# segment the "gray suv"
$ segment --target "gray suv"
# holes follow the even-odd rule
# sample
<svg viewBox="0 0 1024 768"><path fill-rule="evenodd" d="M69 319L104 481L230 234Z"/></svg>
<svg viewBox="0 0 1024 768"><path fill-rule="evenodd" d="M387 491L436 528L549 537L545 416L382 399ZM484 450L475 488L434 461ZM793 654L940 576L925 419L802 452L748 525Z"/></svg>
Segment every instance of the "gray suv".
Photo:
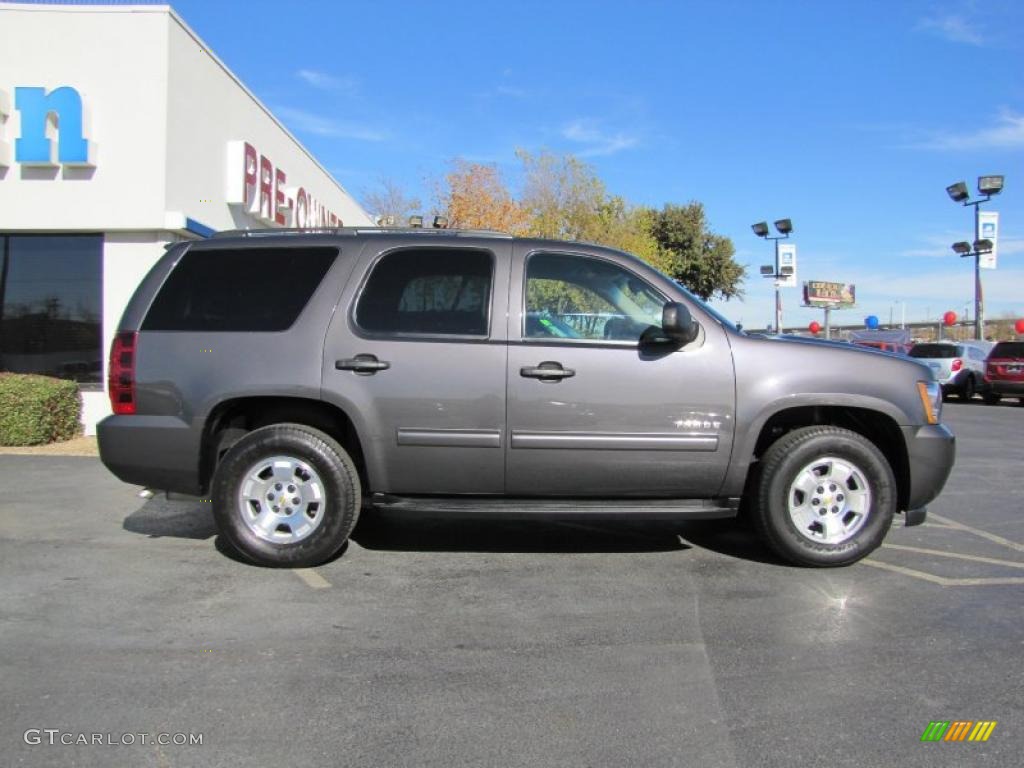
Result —
<svg viewBox="0 0 1024 768"><path fill-rule="evenodd" d="M183 494L209 495L222 536L251 562L274 566L311 566L329 559L341 549L362 511L381 508L422 515L656 517L689 520L746 515L777 554L794 563L817 566L848 565L878 548L898 511L913 525L941 490L954 462L954 435L940 422L941 390L931 370L915 361L840 345L748 336L664 275L629 254L593 245L517 238L494 233L440 230L339 229L311 232L241 232L172 246L141 283L123 316L110 356L109 392L114 413L97 427L102 461L122 481Z"/></svg>

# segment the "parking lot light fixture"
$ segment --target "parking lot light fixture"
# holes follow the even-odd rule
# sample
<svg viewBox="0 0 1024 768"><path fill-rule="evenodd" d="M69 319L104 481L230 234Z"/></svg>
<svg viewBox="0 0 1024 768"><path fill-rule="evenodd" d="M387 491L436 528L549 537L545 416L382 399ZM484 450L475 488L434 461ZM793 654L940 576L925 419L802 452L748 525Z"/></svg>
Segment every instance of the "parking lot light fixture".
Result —
<svg viewBox="0 0 1024 768"><path fill-rule="evenodd" d="M978 190L979 194L989 197L999 194L1002 191L1004 179L1003 175L989 175L979 177L978 182Z"/></svg>
<svg viewBox="0 0 1024 768"><path fill-rule="evenodd" d="M788 238L793 229L791 220L787 218L777 220L773 223L780 235L770 236L767 222L763 221L750 225L755 236L774 241L775 249L775 259L773 265L764 265L760 267L760 273L764 278L775 278L775 333L781 333L782 319L782 311L780 287L779 281L783 278L791 276L794 272L792 267L780 268L779 263L779 240Z"/></svg>
<svg viewBox="0 0 1024 768"><path fill-rule="evenodd" d="M955 202L963 202L969 198L969 193L965 182L961 181L947 187L946 190L950 198Z"/></svg>
<svg viewBox="0 0 1024 768"><path fill-rule="evenodd" d="M1004 176L997 174L978 176L977 188L980 196L977 200L971 200L965 181L960 181L945 188L952 201L974 208L975 238L972 251L971 245L966 242L959 242L953 245L953 250L961 256L973 256L975 260L974 269L975 286L974 295L975 311L974 336L976 340L983 340L985 327L980 255L991 253L993 249L993 243L989 240L981 238L980 217L980 205L989 201L992 196L1000 193L1004 185Z"/></svg>

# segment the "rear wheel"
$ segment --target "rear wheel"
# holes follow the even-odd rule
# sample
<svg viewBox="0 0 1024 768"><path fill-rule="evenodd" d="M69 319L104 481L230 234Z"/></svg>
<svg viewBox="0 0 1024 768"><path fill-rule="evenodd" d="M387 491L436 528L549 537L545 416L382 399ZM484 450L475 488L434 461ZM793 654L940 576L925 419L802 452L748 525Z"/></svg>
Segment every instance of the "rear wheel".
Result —
<svg viewBox="0 0 1024 768"><path fill-rule="evenodd" d="M972 400L976 392L976 384L973 375L968 375L963 383L960 394L963 401L968 402Z"/></svg>
<svg viewBox="0 0 1024 768"><path fill-rule="evenodd" d="M888 462L875 445L856 432L831 426L815 426L795 430L778 439L765 453L754 488L753 521L767 544L784 559L800 565L827 567L848 565L866 556L880 545L890 527L896 507L896 483Z"/></svg>
<svg viewBox="0 0 1024 768"><path fill-rule="evenodd" d="M299 424L278 424L261 428L247 434L234 444L217 467L213 483L213 512L220 530L230 544L246 558L260 565L286 567L309 567L326 561L344 545L357 520L361 501L361 490L356 467L344 449L332 438L319 430Z"/></svg>

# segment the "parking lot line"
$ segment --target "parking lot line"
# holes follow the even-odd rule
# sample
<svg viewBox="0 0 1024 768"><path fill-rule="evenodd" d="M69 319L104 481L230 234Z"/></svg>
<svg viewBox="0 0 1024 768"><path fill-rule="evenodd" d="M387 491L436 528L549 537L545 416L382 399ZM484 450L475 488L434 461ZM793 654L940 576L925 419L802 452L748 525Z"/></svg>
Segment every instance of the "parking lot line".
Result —
<svg viewBox="0 0 1024 768"><path fill-rule="evenodd" d="M331 583L313 569L293 569L293 572L310 587L314 589L323 589L331 587Z"/></svg>
<svg viewBox="0 0 1024 768"><path fill-rule="evenodd" d="M1024 583L1024 577L1012 577L990 578L986 577L974 578L963 578L951 579L920 571L879 561L871 558L860 561L865 565L897 573L930 582L944 587L953 586L1019 585Z"/></svg>
<svg viewBox="0 0 1024 768"><path fill-rule="evenodd" d="M959 553L904 545L882 543L883 548L912 552L943 557L953 558L1010 567L1017 568L1024 568L1024 563L1020 562Z"/></svg>
<svg viewBox="0 0 1024 768"><path fill-rule="evenodd" d="M968 532L993 542L1010 548L1020 552L1024 552L1024 544L1014 542L992 533L966 525L955 520L938 515L930 512L929 517L941 522L952 528Z"/></svg>

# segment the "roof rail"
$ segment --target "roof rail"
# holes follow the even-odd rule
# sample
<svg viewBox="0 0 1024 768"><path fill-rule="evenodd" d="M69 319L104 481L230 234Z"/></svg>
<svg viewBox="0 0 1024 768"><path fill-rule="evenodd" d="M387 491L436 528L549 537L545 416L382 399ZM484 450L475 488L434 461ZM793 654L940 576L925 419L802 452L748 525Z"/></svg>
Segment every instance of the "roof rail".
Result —
<svg viewBox="0 0 1024 768"><path fill-rule="evenodd" d="M268 237L294 235L319 235L350 236L360 234L418 234L446 235L476 237L513 238L511 234L489 230L395 227L315 227L311 228L271 228L228 230L215 232L212 238L245 237Z"/></svg>

